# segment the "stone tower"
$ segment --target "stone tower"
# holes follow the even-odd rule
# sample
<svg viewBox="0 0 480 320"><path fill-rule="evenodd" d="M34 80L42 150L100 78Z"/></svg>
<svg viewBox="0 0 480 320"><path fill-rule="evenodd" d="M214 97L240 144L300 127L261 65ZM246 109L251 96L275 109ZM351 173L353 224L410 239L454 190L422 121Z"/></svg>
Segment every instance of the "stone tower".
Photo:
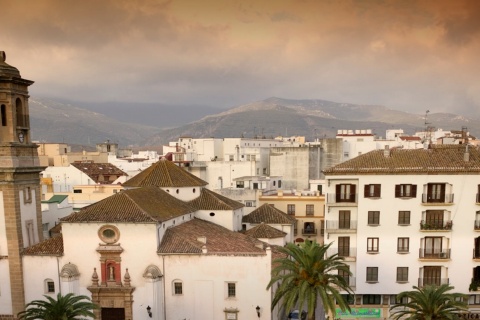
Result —
<svg viewBox="0 0 480 320"><path fill-rule="evenodd" d="M2 291L0 297L0 319L11 319L16 317L17 313L23 310L25 303L23 270L21 252L25 248L42 240L42 223L41 210L40 173L44 168L40 167L37 151L37 145L31 142L28 100L28 87L34 82L22 78L18 70L5 62L6 58L5 52L0 51L0 181L0 270Z"/></svg>

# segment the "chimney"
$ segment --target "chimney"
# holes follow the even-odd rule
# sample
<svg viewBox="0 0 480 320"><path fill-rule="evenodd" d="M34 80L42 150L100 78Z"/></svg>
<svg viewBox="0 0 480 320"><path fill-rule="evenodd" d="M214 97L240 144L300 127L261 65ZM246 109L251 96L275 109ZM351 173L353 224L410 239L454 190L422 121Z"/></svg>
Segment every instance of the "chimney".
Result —
<svg viewBox="0 0 480 320"><path fill-rule="evenodd" d="M464 155L464 160L465 162L469 162L469 146L467 143Z"/></svg>
<svg viewBox="0 0 480 320"><path fill-rule="evenodd" d="M389 156L390 158L390 152L389 145L385 145L384 153L384 157L388 158Z"/></svg>

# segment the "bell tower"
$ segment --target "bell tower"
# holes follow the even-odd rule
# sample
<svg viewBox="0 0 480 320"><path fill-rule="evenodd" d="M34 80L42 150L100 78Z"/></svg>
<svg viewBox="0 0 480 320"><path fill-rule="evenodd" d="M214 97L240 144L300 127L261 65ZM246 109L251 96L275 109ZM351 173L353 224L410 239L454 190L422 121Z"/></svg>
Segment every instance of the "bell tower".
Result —
<svg viewBox="0 0 480 320"><path fill-rule="evenodd" d="M28 87L34 82L22 78L18 70L6 63L6 53L0 50L0 212L0 268L2 276L2 295L0 295L0 319L16 317L17 313L23 310L25 305L24 280L21 252L24 248L37 243L42 240L42 226L40 180L40 173L44 168L40 167L36 144L31 142L28 99ZM8 279L3 275L9 275Z"/></svg>

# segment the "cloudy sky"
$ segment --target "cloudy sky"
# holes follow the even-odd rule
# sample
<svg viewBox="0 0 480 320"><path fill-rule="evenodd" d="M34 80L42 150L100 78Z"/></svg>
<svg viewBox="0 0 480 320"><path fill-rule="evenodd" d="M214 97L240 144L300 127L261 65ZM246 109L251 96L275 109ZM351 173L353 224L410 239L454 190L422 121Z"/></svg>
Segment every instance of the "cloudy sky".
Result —
<svg viewBox="0 0 480 320"><path fill-rule="evenodd" d="M88 102L120 101L171 104L189 104L230 107L274 96L295 99L324 99L339 102L386 105L391 108L423 114L428 108L431 112L449 112L480 116L480 1L472 0L157 0L0 0L2 15L0 34L0 50L6 51L8 63L19 68L23 77L37 82L31 87L31 95L55 97Z"/></svg>

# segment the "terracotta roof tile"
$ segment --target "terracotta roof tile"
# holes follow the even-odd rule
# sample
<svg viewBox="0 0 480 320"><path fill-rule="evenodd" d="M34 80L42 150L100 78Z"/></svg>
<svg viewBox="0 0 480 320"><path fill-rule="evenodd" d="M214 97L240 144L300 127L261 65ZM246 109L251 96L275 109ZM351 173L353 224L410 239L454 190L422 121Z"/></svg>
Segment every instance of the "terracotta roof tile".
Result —
<svg viewBox="0 0 480 320"><path fill-rule="evenodd" d="M260 225L256 226L253 228L246 231L245 230L245 234L252 237L257 239L261 238L268 239L281 238L285 237L286 233L275 228L267 224L261 223Z"/></svg>
<svg viewBox="0 0 480 320"><path fill-rule="evenodd" d="M176 165L171 161L162 159L140 173L123 183L123 186L128 187L142 187L146 186L167 187L177 187L204 186L208 184L208 183L199 178Z"/></svg>
<svg viewBox="0 0 480 320"><path fill-rule="evenodd" d="M92 205L82 208L81 210L61 219L61 221L68 222L89 222L93 221L98 222L141 222L145 223L152 222L161 222L169 219L196 211L196 210L184 202L174 197L157 187L145 187L122 191Z"/></svg>
<svg viewBox="0 0 480 320"><path fill-rule="evenodd" d="M87 175L97 183L103 183L108 184L112 182L108 180L103 181L99 181L99 177L102 175L112 176L112 175L117 177L124 176L128 175L123 171L114 165L109 163L93 163L89 162L87 163L79 162L75 162L70 164Z"/></svg>
<svg viewBox="0 0 480 320"><path fill-rule="evenodd" d="M50 255L59 256L63 255L64 251L63 242L63 237L61 234L56 236L24 249L22 253L24 255Z"/></svg>
<svg viewBox="0 0 480 320"><path fill-rule="evenodd" d="M262 223L271 224L294 224L296 220L294 217L290 216L278 209L268 204L264 204L253 211L249 214L243 217L242 222L258 224Z"/></svg>
<svg viewBox="0 0 480 320"><path fill-rule="evenodd" d="M181 253L200 254L204 245L207 250L207 254L231 254L235 255L256 254L265 254L264 250L255 245L260 242L253 238L238 232L234 232L216 224L199 219L194 219L169 228L166 232L163 238L160 246L158 252L162 254L174 253ZM206 243L201 241L201 237L205 237Z"/></svg>
<svg viewBox="0 0 480 320"><path fill-rule="evenodd" d="M465 161L465 152L467 149L465 145L435 145L428 149L413 149L408 150L400 149L391 149L388 156L384 155L385 150L380 150L372 151L340 164L325 170L324 173L328 175L363 174L397 174L440 173L456 174L467 173L480 173L480 151L478 147L472 146L468 146L469 160Z"/></svg>
<svg viewBox="0 0 480 320"><path fill-rule="evenodd" d="M187 203L198 210L235 210L244 207L242 203L228 198L205 188L202 188L200 196L195 199Z"/></svg>

